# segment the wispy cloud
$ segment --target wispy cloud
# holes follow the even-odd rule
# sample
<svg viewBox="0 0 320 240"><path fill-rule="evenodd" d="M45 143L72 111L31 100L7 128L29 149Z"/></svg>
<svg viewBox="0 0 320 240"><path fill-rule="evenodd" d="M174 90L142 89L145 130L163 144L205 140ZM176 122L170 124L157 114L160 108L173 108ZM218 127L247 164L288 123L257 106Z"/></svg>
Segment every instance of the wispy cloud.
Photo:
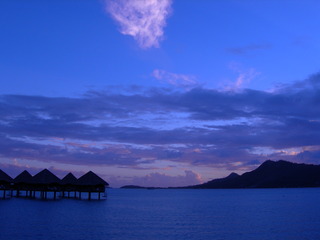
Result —
<svg viewBox="0 0 320 240"><path fill-rule="evenodd" d="M253 51L269 49L271 48L271 45L269 44L250 44L252 45L241 46L243 47L238 47L228 48L227 51L228 52L235 55L243 55Z"/></svg>
<svg viewBox="0 0 320 240"><path fill-rule="evenodd" d="M133 37L138 43L141 48L159 47L159 42L163 37L164 34L163 29L166 24L166 20L170 13L171 9L172 0L106 0L107 6L107 10L115 21L119 24L120 28L120 32L125 35L129 35Z"/></svg>
<svg viewBox="0 0 320 240"><path fill-rule="evenodd" d="M181 87L186 89L190 89L200 85L199 84L196 79L196 77L191 75L179 74L168 72L164 70L155 69L152 74L153 77L162 82L164 82L177 87Z"/></svg>
<svg viewBox="0 0 320 240"><path fill-rule="evenodd" d="M251 68L245 71L239 71L238 74L239 74L236 80L234 85L235 89L239 89L248 84L258 75L259 75L259 71L258 73L254 68Z"/></svg>
<svg viewBox="0 0 320 240"><path fill-rule="evenodd" d="M247 69L243 68L240 64L233 62L229 65L229 67L230 69L237 74L236 80L232 82L227 84L224 88L224 90L231 91L237 91L243 89L243 88L248 86L251 81L261 74L256 69L252 68Z"/></svg>

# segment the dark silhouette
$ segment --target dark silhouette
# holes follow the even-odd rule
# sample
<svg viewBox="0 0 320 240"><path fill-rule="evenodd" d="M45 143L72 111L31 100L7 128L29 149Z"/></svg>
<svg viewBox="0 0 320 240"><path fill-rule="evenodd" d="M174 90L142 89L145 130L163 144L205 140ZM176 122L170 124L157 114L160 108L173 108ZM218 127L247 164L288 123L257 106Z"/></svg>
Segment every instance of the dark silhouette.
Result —
<svg viewBox="0 0 320 240"><path fill-rule="evenodd" d="M56 199L60 197L65 197L64 192L67 191L68 193L68 199L70 196L70 192L73 191L74 193L74 197L77 198L77 191L79 194L79 199L81 199L81 193L86 192L88 193L88 199L91 200L91 193L98 193L98 199L101 200L101 193L105 193L106 186L110 185L101 178L91 171L88 172L78 179L71 173L68 174L61 180L51 172L47 169L45 169L33 176L26 170L19 174L14 180L8 175L0 169L0 189L3 193L2 199L6 198L6 192L10 191L10 195L12 198L14 191L16 197L21 197L20 192L25 190L25 197L36 198L36 193L40 193L40 199L48 199L48 192L53 193L53 199Z"/></svg>
<svg viewBox="0 0 320 240"><path fill-rule="evenodd" d="M281 160L279 161L275 161L267 160L256 169L250 172L245 173L241 175L238 175L234 173L230 174L228 177L220 179L216 179L203 184L187 187L188 188L288 188L311 187L320 187L320 165L304 164L299 164Z"/></svg>
<svg viewBox="0 0 320 240"><path fill-rule="evenodd" d="M57 192L61 189L60 188L61 180L51 172L47 169L45 169L40 172L36 174L33 178L33 185L34 189L33 190L42 192L41 193L41 198L47 199L47 193L49 192L53 192L54 194L54 199L56 199Z"/></svg>
<svg viewBox="0 0 320 240"><path fill-rule="evenodd" d="M16 191L16 197L20 197L20 191L25 191L26 193L26 197L31 197L33 192L33 183L34 183L32 175L27 171L25 170L17 176L13 181L14 183L14 187Z"/></svg>
<svg viewBox="0 0 320 240"><path fill-rule="evenodd" d="M135 185L124 185L126 186L122 186L121 188L132 189L145 189L146 187L139 186Z"/></svg>
<svg viewBox="0 0 320 240"><path fill-rule="evenodd" d="M78 179L77 183L78 187L78 190L80 194L79 198L81 199L81 193L84 192L88 192L88 199L91 200L91 193L98 193L98 197L99 201L101 197L100 194L104 192L105 192L105 186L109 184L108 183L91 171L90 171Z"/></svg>
<svg viewBox="0 0 320 240"><path fill-rule="evenodd" d="M134 185L124 185L126 186L122 186L121 188L130 189L147 189L151 190L156 189L166 189L162 187L145 187Z"/></svg>
<svg viewBox="0 0 320 240"><path fill-rule="evenodd" d="M293 188L316 187L320 187L320 165L302 164L294 163L282 160L276 161L267 160L256 169L250 172L247 172L241 175L233 173L224 178L216 179L210 181L202 184L192 186L180 187L170 187L164 189L183 189L187 188L192 189L216 189L249 188ZM163 189L165 188L145 187L131 185L127 185L122 187L128 189Z"/></svg>
<svg viewBox="0 0 320 240"><path fill-rule="evenodd" d="M61 181L61 184L64 185L76 185L78 180L70 171Z"/></svg>
<svg viewBox="0 0 320 240"><path fill-rule="evenodd" d="M62 193L63 198L65 196L65 192L68 192L67 197L70 198L70 193L72 192L74 193L74 197L76 197L77 186L77 182L78 180L72 173L68 173L61 181Z"/></svg>
<svg viewBox="0 0 320 240"><path fill-rule="evenodd" d="M3 194L2 198L4 199L6 198L6 194L7 190L10 190L11 188L11 184L13 179L8 175L0 169L0 190L4 191L3 192Z"/></svg>

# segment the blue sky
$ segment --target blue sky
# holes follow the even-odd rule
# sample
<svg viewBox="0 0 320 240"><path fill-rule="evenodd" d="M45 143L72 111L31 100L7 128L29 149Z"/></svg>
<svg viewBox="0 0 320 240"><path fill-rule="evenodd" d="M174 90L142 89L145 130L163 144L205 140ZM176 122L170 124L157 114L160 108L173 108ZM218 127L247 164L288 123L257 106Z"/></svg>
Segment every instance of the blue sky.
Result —
<svg viewBox="0 0 320 240"><path fill-rule="evenodd" d="M70 171L80 174L91 168L113 185L136 184L147 186L177 186L193 184L224 176L233 171L240 173L253 169L266 159L283 159L298 162L319 164L320 150L319 134L320 128L320 74L320 36L317 32L320 26L319 1L233 0L121 0L91 1L60 0L54 1L32 0L2 0L0 4L0 77L2 85L0 91L0 112L2 116L0 123L0 167L14 176L27 167L33 173L43 168L49 168L61 176Z"/></svg>

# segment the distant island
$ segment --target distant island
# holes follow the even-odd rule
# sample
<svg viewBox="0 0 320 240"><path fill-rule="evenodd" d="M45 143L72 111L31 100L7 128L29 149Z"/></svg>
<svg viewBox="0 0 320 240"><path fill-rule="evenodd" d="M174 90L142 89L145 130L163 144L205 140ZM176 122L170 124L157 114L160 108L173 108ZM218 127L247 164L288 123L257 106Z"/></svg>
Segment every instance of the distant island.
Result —
<svg viewBox="0 0 320 240"><path fill-rule="evenodd" d="M179 187L179 189L220 189L253 188L295 188L316 187L320 187L320 165L294 163L282 160L276 161L267 160L254 170L240 175L233 173L224 178L216 179L210 181L202 184L191 186ZM157 188L128 185L121 188L134 188L157 189Z"/></svg>
<svg viewBox="0 0 320 240"><path fill-rule="evenodd" d="M122 186L121 188L130 189L163 189L165 188L159 187L145 187L134 185L124 185L126 186Z"/></svg>

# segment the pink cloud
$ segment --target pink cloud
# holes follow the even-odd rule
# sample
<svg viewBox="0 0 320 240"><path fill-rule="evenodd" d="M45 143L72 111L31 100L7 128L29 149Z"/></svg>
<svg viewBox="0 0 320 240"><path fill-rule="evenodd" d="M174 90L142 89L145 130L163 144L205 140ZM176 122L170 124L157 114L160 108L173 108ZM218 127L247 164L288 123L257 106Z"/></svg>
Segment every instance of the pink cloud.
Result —
<svg viewBox="0 0 320 240"><path fill-rule="evenodd" d="M171 7L172 1L170 0L106 0L107 6L107 10L114 20L118 23L120 27L120 31L122 34L132 36L138 43L141 48L159 47L159 42L163 37L164 33L163 30L166 24L166 20L171 11Z"/></svg>
<svg viewBox="0 0 320 240"><path fill-rule="evenodd" d="M248 85L261 73L256 70L257 69L251 68L245 69L238 63L233 62L231 63L230 63L229 67L233 72L237 74L235 81L228 83L224 88L225 90L230 91L237 91L249 86Z"/></svg>
<svg viewBox="0 0 320 240"><path fill-rule="evenodd" d="M168 72L164 70L155 69L152 73L152 76L158 80L162 82L164 82L177 87L180 87L188 89L193 88L200 85L199 84L198 82L197 82L195 77L191 75L179 74Z"/></svg>

